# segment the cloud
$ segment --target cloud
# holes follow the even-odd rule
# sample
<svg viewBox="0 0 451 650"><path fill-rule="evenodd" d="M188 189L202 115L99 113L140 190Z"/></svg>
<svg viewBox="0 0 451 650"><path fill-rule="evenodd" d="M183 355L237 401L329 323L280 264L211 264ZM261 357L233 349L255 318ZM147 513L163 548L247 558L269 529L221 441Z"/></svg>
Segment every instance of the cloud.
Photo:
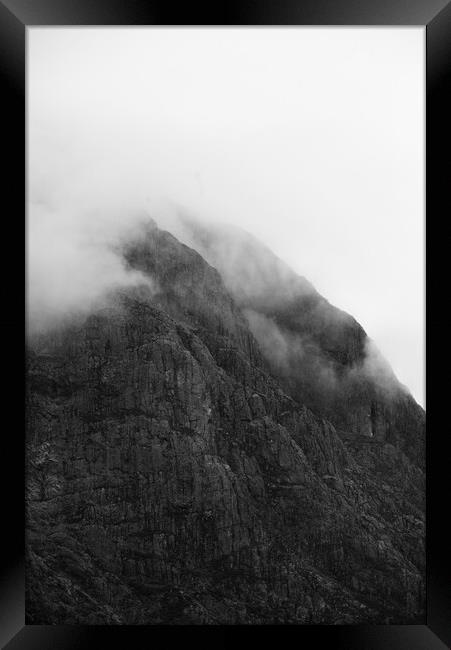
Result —
<svg viewBox="0 0 451 650"><path fill-rule="evenodd" d="M317 400L333 404L335 399L339 399L350 390L361 390L364 384L368 382L384 395L393 395L403 391L407 392L407 388L399 383L389 364L384 358L373 341L365 336L362 352L353 363L343 366L335 361L306 333L289 330L276 323L274 319L251 309L244 309L243 313L247 319L249 326L272 370L278 375L284 377L293 390L302 391L298 397L302 401L306 398L311 400L310 404L314 404Z"/></svg>
<svg viewBox="0 0 451 650"><path fill-rule="evenodd" d="M163 227L168 229L182 242L198 251L211 265L218 269L228 289L239 304L247 308L251 306L270 310L301 296L318 295L315 289L309 281L296 273L270 249L250 233L230 222L221 222L213 215L211 219L202 218L182 206L174 204L162 213L156 215L156 221Z"/></svg>
<svg viewBox="0 0 451 650"><path fill-rule="evenodd" d="M28 42L28 212L29 292L34 320L47 310L49 317L92 301L109 282L135 281L111 251L110 239L142 210L154 215L172 211L169 201L180 204L211 222L228 221L256 235L298 274L306 275L319 291L351 313L362 323L421 401L423 391L423 174L423 38L421 30L337 30L141 29L31 29ZM282 284L290 292L289 274L260 265L245 264L234 245L216 252L225 281L234 292L258 298L260 280L261 298L277 301ZM285 283L270 282L280 274Z"/></svg>
<svg viewBox="0 0 451 650"><path fill-rule="evenodd" d="M364 377L373 382L378 388L384 392L392 392L402 390L407 391L406 387L399 383L392 369L387 361L383 356L374 342L368 338L365 342L364 359L362 365L357 368L353 368L350 372L352 376L359 376Z"/></svg>
<svg viewBox="0 0 451 650"><path fill-rule="evenodd" d="M59 202L51 204L32 202L29 206L27 240L27 327L30 334L56 325L68 318L80 314L85 314L97 307L108 291L116 288L144 284L153 290L154 286L151 278L127 267L120 251L120 242L138 228L142 215L129 219L125 223L114 218L114 212L106 212L104 217L97 209L84 210L70 203L66 206Z"/></svg>
<svg viewBox="0 0 451 650"><path fill-rule="evenodd" d="M325 355L317 343L306 333L290 331L278 325L273 318L266 316L251 309L244 309L243 312L256 339L264 355L276 373L306 385L310 385L315 391L333 391L337 386L339 378L332 362Z"/></svg>

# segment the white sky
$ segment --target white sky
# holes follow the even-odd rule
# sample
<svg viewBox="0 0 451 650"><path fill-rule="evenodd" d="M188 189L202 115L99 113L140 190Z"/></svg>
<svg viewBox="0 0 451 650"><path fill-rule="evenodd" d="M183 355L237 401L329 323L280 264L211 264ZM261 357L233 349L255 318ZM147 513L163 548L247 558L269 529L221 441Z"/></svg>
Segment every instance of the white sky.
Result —
<svg viewBox="0 0 451 650"><path fill-rule="evenodd" d="M306 276L329 301L352 314L363 326L421 405L424 401L424 28L28 28L28 124L30 271L47 288L57 276L67 283L85 270L84 284L89 284L90 263L69 254L71 236L89 238L92 228L113 230L131 207L164 207L166 201L178 202L208 218L235 223L257 236L302 275Z"/></svg>

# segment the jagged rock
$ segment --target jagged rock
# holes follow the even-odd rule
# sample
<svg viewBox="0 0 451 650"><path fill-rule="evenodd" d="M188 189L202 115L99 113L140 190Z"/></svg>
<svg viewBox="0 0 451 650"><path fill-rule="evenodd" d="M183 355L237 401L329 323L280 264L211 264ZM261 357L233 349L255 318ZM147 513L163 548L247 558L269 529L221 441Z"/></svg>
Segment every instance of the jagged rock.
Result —
<svg viewBox="0 0 451 650"><path fill-rule="evenodd" d="M283 271L288 289L279 303L265 308L263 287L253 304L245 291L239 295L225 272L151 223L139 241L130 242L123 253L129 265L151 276L153 285L113 291L106 302L88 317L33 338L28 351L27 512L27 610L29 623L89 624L386 623L420 623L424 621L424 413L400 387L385 393L370 376L356 373L364 357L366 334L350 316L325 318L326 302L304 282ZM307 363L283 367L273 361L246 316L247 308L275 321L283 335L311 336L315 353ZM339 382L330 391L311 380L312 359L328 358Z"/></svg>

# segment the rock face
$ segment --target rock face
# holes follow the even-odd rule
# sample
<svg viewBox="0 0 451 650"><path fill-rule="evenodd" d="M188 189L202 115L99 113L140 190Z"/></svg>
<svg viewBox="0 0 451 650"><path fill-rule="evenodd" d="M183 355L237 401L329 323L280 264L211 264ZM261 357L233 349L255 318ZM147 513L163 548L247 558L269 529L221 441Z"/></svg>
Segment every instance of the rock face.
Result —
<svg viewBox="0 0 451 650"><path fill-rule="evenodd" d="M27 514L27 622L31 624L111 624L424 623L424 413L377 356L372 357L366 333L351 317L332 307L309 285L254 242L244 259L239 247L234 248L236 269L245 279L241 284L221 257L218 235L199 228L191 237L197 251L150 223L142 237L129 243L122 252L130 267L149 275L152 285L113 291L98 310L83 319L33 338L28 349ZM260 275L258 287L251 287L258 268L269 269L273 263L282 272Z"/></svg>

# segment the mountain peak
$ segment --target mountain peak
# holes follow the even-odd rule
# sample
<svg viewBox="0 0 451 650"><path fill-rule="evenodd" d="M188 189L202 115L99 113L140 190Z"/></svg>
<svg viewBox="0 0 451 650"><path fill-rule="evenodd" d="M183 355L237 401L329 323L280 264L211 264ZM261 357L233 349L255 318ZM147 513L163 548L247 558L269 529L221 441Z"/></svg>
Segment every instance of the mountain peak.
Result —
<svg viewBox="0 0 451 650"><path fill-rule="evenodd" d="M424 414L396 385L390 387L377 363L367 366L372 354L367 335L352 317L334 308L306 282L252 238L202 229L189 245L151 222L121 246L126 265L150 281L142 286L121 287L91 313L31 340L28 356L27 481L27 622L44 624L295 624L418 623L424 620Z"/></svg>

